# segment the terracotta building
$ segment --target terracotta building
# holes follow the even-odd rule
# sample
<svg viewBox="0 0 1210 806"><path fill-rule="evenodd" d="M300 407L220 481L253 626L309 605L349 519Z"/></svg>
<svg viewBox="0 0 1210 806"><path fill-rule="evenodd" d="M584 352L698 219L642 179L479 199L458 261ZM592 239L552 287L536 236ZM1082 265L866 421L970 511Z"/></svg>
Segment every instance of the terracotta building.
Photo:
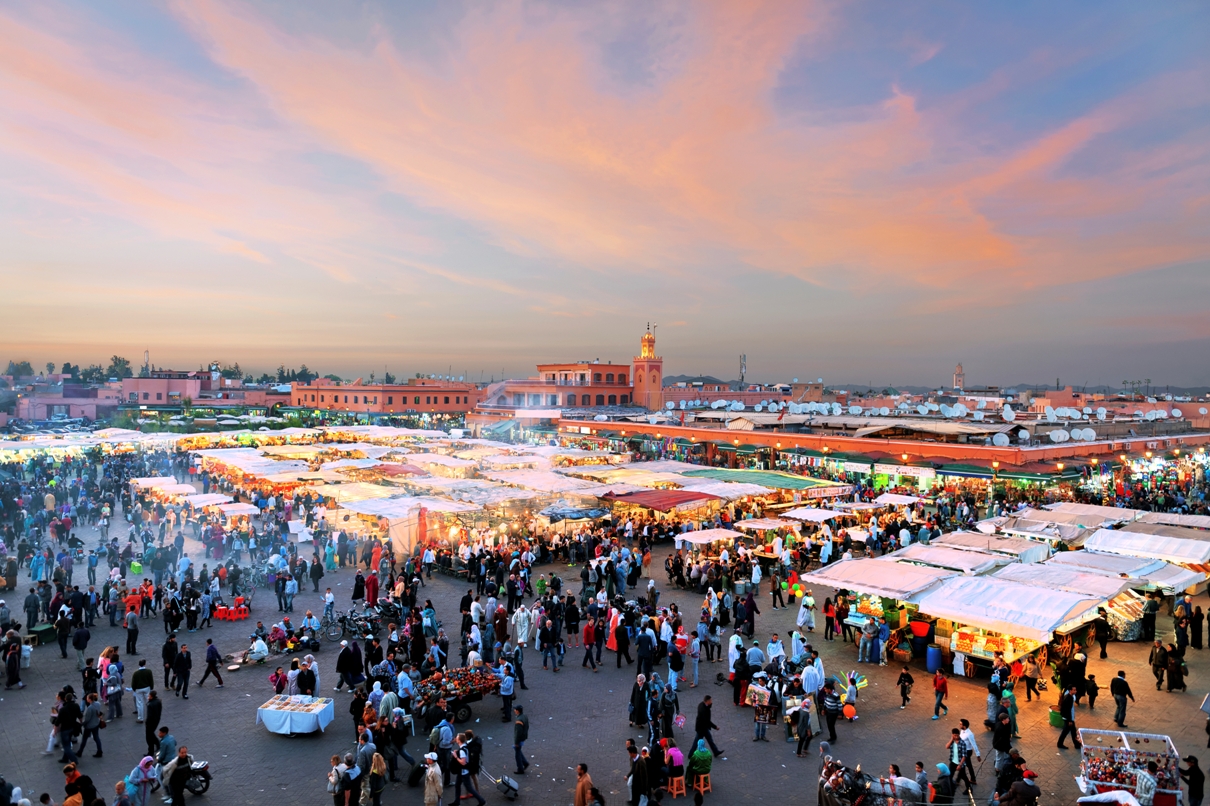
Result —
<svg viewBox="0 0 1210 806"><path fill-rule="evenodd" d="M365 384L359 380L350 384L340 384L322 377L307 384L294 384L291 394L291 406L321 411L338 411L380 413L460 413L470 411L480 400L482 391L473 383L422 378L408 380L407 384Z"/></svg>

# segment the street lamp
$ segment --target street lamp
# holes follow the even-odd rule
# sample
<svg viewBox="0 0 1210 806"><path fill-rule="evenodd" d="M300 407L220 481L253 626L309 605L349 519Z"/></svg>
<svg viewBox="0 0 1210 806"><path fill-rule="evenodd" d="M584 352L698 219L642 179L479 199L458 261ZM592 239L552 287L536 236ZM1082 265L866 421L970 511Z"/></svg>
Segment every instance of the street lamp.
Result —
<svg viewBox="0 0 1210 806"><path fill-rule="evenodd" d="M907 462L908 458L908 454L904 453L902 454L901 455L901 460L905 463Z"/></svg>
<svg viewBox="0 0 1210 806"><path fill-rule="evenodd" d="M1064 470L1065 465L1063 462L1059 462L1058 464L1057 462L1057 468L1060 473Z"/></svg>
<svg viewBox="0 0 1210 806"><path fill-rule="evenodd" d="M1145 455L1147 459L1151 459L1153 455L1152 451L1149 450L1145 452Z"/></svg>

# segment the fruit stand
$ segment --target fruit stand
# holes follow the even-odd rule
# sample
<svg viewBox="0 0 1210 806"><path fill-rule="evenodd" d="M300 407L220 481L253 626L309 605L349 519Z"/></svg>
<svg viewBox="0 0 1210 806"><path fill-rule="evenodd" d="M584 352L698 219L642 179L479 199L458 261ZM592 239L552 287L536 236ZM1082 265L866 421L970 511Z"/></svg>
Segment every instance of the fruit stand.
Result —
<svg viewBox="0 0 1210 806"><path fill-rule="evenodd" d="M1122 790L1134 793L1138 770L1145 769L1148 762L1154 762L1160 767L1156 776L1158 782L1153 801L1154 806L1179 806L1182 802L1179 772L1180 757L1170 737L1164 735L1090 729L1079 729L1079 738L1082 745L1080 772L1077 783L1085 794Z"/></svg>
<svg viewBox="0 0 1210 806"><path fill-rule="evenodd" d="M469 721L471 714L470 704L482 700L484 696L499 691L500 679L491 672L481 668L463 667L447 669L422 680L416 687L417 695L432 699L445 698L449 711L454 713L454 721L460 724Z"/></svg>

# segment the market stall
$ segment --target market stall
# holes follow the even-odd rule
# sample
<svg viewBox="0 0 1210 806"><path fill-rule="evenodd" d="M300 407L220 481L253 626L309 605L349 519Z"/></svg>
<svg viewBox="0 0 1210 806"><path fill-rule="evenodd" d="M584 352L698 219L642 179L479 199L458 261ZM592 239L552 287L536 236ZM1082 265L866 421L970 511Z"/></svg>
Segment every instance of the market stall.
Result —
<svg viewBox="0 0 1210 806"><path fill-rule="evenodd" d="M304 695L278 695L271 698L257 709L256 724L262 724L272 733L284 735L312 733L318 731L322 731L333 721L335 709L333 700L329 698L316 698Z"/></svg>
<svg viewBox="0 0 1210 806"><path fill-rule="evenodd" d="M1153 761L1158 766L1157 785L1152 803L1156 806L1178 806L1183 802L1179 772L1180 755L1170 737L1164 735L1090 729L1083 728L1078 730L1081 747L1080 773L1076 783L1084 794L1117 791L1135 792L1139 772L1146 770L1148 763Z"/></svg>
<svg viewBox="0 0 1210 806"><path fill-rule="evenodd" d="M1015 561L1006 556L993 554L975 549L961 549L938 545L914 543L902 549L884 555L875 561L882 562L896 562L930 566L954 571L969 576L986 574L1005 564Z"/></svg>
<svg viewBox="0 0 1210 806"><path fill-rule="evenodd" d="M990 662L996 653L1001 653L1007 663L1040 649L1054 638L1055 633L1073 630L1096 617L1098 607L1104 600L1083 594L1046 589L988 576L963 576L946 579L938 586L914 598L920 612L936 619L935 643L951 656L955 675L971 676L975 673L975 660Z"/></svg>
<svg viewBox="0 0 1210 806"><path fill-rule="evenodd" d="M1135 641L1141 636L1141 621L1144 598L1131 589L1132 581L1071 567L1041 563L1023 565L1016 563L995 572L995 577L1041 588L1068 591L1104 600L1108 621L1116 639L1120 641Z"/></svg>
<svg viewBox="0 0 1210 806"><path fill-rule="evenodd" d="M198 494L186 496L182 501L186 504L197 509L211 506L215 506L232 502L233 498L228 495L212 493Z"/></svg>
<svg viewBox="0 0 1210 806"><path fill-rule="evenodd" d="M1044 563L1049 566L1073 567L1131 580L1131 588L1139 590L1156 590L1168 595L1192 589L1206 581L1206 573L1172 564L1162 560L1082 550L1057 553Z"/></svg>
<svg viewBox="0 0 1210 806"><path fill-rule="evenodd" d="M1099 529L1084 542L1084 549L1098 552L1159 559L1182 565L1210 565L1210 541L1194 540L1144 533L1105 529Z"/></svg>
<svg viewBox="0 0 1210 806"><path fill-rule="evenodd" d="M1019 538L962 531L942 535L931 540L930 545L937 545L957 549L971 549L1006 556L1018 563L1038 563L1044 561L1049 555L1049 547L1046 543Z"/></svg>

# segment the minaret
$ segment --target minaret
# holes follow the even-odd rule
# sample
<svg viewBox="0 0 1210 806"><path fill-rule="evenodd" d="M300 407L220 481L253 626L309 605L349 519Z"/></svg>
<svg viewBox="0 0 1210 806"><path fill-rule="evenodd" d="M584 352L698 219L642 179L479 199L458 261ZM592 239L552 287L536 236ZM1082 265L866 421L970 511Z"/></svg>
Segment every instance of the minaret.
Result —
<svg viewBox="0 0 1210 806"><path fill-rule="evenodd" d="M963 367L960 362L956 367L953 376L953 388L959 390L964 390L965 378Z"/></svg>
<svg viewBox="0 0 1210 806"><path fill-rule="evenodd" d="M642 337L640 355L633 359L634 403L651 411L663 408L662 383L663 360L655 354L655 337L649 322L646 333Z"/></svg>

